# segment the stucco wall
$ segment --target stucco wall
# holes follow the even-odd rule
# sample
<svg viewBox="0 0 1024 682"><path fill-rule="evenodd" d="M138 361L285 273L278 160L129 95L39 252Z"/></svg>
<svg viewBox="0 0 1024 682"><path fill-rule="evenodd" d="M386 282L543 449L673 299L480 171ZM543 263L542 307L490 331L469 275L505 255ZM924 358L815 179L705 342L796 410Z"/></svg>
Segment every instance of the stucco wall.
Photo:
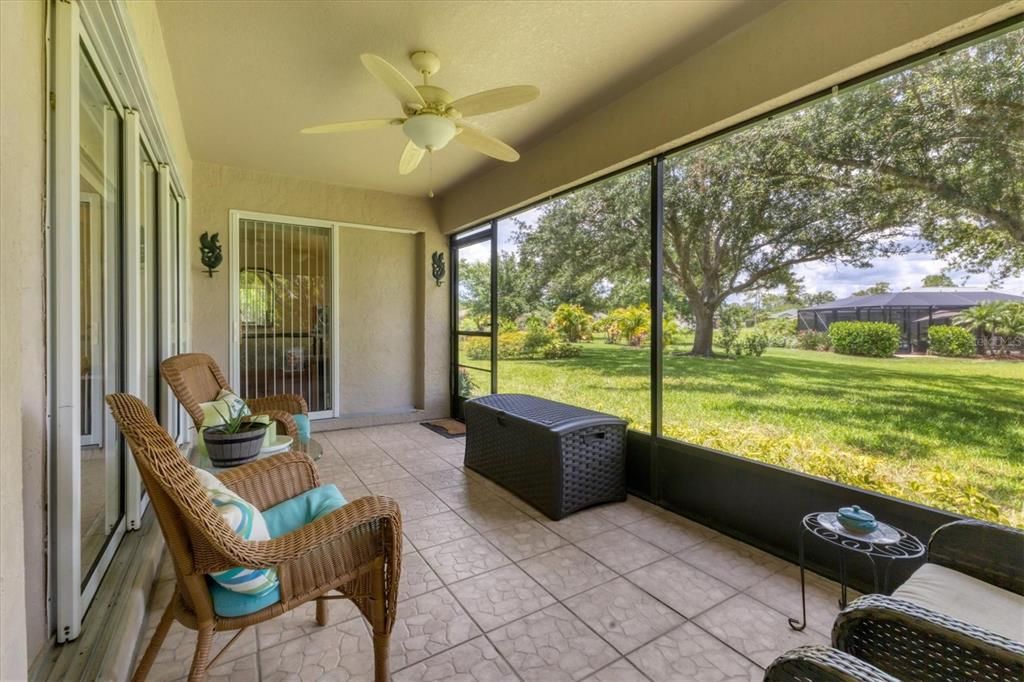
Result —
<svg viewBox="0 0 1024 682"><path fill-rule="evenodd" d="M0 432L4 435L0 452L0 670L0 679L24 679L28 664L45 642L45 592L43 464L45 362L43 351L43 214L45 145L44 6L42 2L0 2L0 213L4 248L0 249L0 316Z"/></svg>
<svg viewBox="0 0 1024 682"><path fill-rule="evenodd" d="M422 408L435 415L447 411L447 287L425 286L430 270L422 268L422 254L445 249L446 241L437 228L431 203L426 199L331 185L258 171L240 169L196 161L193 168L192 229L190 248L196 248L201 232L219 233L226 260L219 273L210 279L195 256L191 275L193 296L192 350L210 353L226 370L230 359L229 279L230 263L230 210L235 209L409 230L418 234L403 234L353 228L341 229L340 298L338 309L341 325L342 410L344 414L383 413L410 407Z"/></svg>
<svg viewBox="0 0 1024 682"><path fill-rule="evenodd" d="M138 51L144 63L145 73L150 89L157 104L165 131L183 181L186 195L191 195L192 177L192 161L180 112L177 95L160 24L155 0L131 0L123 4L129 18Z"/></svg>
<svg viewBox="0 0 1024 682"><path fill-rule="evenodd" d="M1024 11L1024 2L989 0L891 0L884 2L789 0L715 44L532 147L520 150L523 158L515 164L502 164L447 191L440 205L439 222L445 234L534 201L549 194L655 153L701 137L826 88Z"/></svg>

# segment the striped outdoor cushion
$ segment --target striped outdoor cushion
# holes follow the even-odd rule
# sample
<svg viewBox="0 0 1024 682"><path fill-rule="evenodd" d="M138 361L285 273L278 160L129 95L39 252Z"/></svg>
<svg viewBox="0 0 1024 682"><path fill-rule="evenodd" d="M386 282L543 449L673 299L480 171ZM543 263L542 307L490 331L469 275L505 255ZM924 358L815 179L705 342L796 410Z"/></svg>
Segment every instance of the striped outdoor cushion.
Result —
<svg viewBox="0 0 1024 682"><path fill-rule="evenodd" d="M243 539L251 541L270 540L270 535L262 513L254 506L229 489L212 474L197 467L193 467L208 497L229 527ZM279 581L274 569L254 569L238 567L211 574L210 578L229 591L255 596L264 594L276 587Z"/></svg>

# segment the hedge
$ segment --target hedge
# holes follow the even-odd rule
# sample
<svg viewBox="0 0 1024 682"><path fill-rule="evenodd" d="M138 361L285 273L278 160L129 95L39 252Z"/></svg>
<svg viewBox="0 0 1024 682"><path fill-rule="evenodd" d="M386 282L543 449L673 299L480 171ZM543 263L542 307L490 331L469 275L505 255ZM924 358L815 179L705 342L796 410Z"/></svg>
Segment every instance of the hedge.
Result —
<svg viewBox="0 0 1024 682"><path fill-rule="evenodd" d="M928 327L929 353L942 356L961 357L969 357L976 354L976 344L974 335L963 327L944 325Z"/></svg>
<svg viewBox="0 0 1024 682"><path fill-rule="evenodd" d="M828 336L834 351L841 354L869 356L874 357L888 357L893 356L899 347L901 339L901 331L899 325L880 322L850 321L832 323L829 328Z"/></svg>

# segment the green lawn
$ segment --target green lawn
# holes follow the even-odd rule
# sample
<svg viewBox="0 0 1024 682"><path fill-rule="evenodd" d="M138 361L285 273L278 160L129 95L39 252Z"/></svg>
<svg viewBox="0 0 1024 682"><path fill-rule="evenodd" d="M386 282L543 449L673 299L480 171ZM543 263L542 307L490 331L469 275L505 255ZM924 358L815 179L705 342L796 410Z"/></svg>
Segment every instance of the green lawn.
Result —
<svg viewBox="0 0 1024 682"><path fill-rule="evenodd" d="M798 350L772 348L762 358L708 359L669 354L664 367L664 425L666 435L903 497L949 510L1024 526L1024 362L944 359L929 357L874 359ZM649 430L649 351L596 342L583 344L583 356L569 360L499 361L500 391L531 393L621 415L639 430Z"/></svg>

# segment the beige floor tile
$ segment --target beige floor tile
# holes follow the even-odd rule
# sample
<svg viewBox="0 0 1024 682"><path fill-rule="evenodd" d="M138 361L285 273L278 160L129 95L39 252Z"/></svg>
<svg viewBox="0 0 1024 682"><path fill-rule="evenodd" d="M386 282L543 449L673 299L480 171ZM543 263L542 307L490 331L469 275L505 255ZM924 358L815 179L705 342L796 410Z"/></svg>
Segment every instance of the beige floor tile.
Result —
<svg viewBox="0 0 1024 682"><path fill-rule="evenodd" d="M428 489L433 490L450 487L454 485L460 485L463 481L467 480L465 474L461 469L446 464L446 469L437 470L422 474L414 474Z"/></svg>
<svg viewBox="0 0 1024 682"><path fill-rule="evenodd" d="M491 499L483 502L471 500L469 504L456 510L468 523L481 533L529 520L528 516L501 499Z"/></svg>
<svg viewBox="0 0 1024 682"><path fill-rule="evenodd" d="M505 554L514 561L519 561L551 550L566 544L565 540L556 534L548 530L534 520L523 521L485 533L484 536L499 548Z"/></svg>
<svg viewBox="0 0 1024 682"><path fill-rule="evenodd" d="M370 486L376 483L411 477L411 474L402 467L398 463L357 470L357 475L365 485Z"/></svg>
<svg viewBox="0 0 1024 682"><path fill-rule="evenodd" d="M617 579L586 591L565 601L565 605L621 653L627 653L676 627L684 621L682 617L656 599L623 578Z"/></svg>
<svg viewBox="0 0 1024 682"><path fill-rule="evenodd" d="M277 682L285 680L338 680L348 682L369 682L373 677L374 658L371 635L360 617L332 627L324 628L304 637L292 640L273 647L260 649L259 658L261 678L264 682Z"/></svg>
<svg viewBox="0 0 1024 682"><path fill-rule="evenodd" d="M673 557L668 557L625 575L630 581L688 618L692 618L707 609L723 601L735 593L735 589L698 569Z"/></svg>
<svg viewBox="0 0 1024 682"><path fill-rule="evenodd" d="M780 654L798 646L809 644L828 644L828 637L809 628L800 633L789 628L786 617L781 613L744 594L740 594L702 614L695 619L695 623L703 629L754 661L764 668Z"/></svg>
<svg viewBox="0 0 1024 682"><path fill-rule="evenodd" d="M676 553L686 548L697 544L715 535L716 532L678 515L667 512L660 512L644 519L624 526L627 530L667 552Z"/></svg>
<svg viewBox="0 0 1024 682"><path fill-rule="evenodd" d="M435 572L445 583L449 584L481 574L510 563L507 557L480 535L473 535L423 550L421 554Z"/></svg>
<svg viewBox="0 0 1024 682"><path fill-rule="evenodd" d="M556 682L582 679L613 661L617 656L614 649L605 642L562 605L556 604L540 612L531 615L496 630L488 635L493 644L522 678L528 682Z"/></svg>
<svg viewBox="0 0 1024 682"><path fill-rule="evenodd" d="M486 638L479 637L402 670L392 676L393 682L517 682L518 678L508 664Z"/></svg>
<svg viewBox="0 0 1024 682"><path fill-rule="evenodd" d="M535 581L515 565L509 565L451 585L450 590L476 622L486 632L509 623L533 612L555 603L555 599Z"/></svg>
<svg viewBox="0 0 1024 682"><path fill-rule="evenodd" d="M391 641L391 668L395 671L441 652L478 636L481 632L447 589L443 588L400 602Z"/></svg>
<svg viewBox="0 0 1024 682"><path fill-rule="evenodd" d="M796 618L801 618L801 605L799 567L790 565L749 588L746 592L756 599L787 615ZM806 593L808 626L824 633L830 633L834 621L840 609L838 602L840 594L840 586L834 582L807 571L806 576ZM852 601L861 594L851 589L847 598Z"/></svg>
<svg viewBox="0 0 1024 682"><path fill-rule="evenodd" d="M419 452L415 458L408 461L401 461L402 466L413 475L418 477L426 474L449 470L452 468L450 464L436 456Z"/></svg>
<svg viewBox="0 0 1024 682"><path fill-rule="evenodd" d="M409 495L395 496L401 510L404 522L410 522L414 520L449 511L449 507L432 493L428 492Z"/></svg>
<svg viewBox="0 0 1024 682"><path fill-rule="evenodd" d="M404 532L418 550L422 550L454 540L476 534L475 530L454 512L448 511L404 523L403 529Z"/></svg>
<svg viewBox="0 0 1024 682"><path fill-rule="evenodd" d="M481 484L467 478L461 483L432 491L451 508L457 510L472 505L481 504L498 499L494 493Z"/></svg>
<svg viewBox="0 0 1024 682"><path fill-rule="evenodd" d="M421 494L428 493L429 489L413 477L406 477L398 479L370 484L368 487L374 494L380 495L384 495L398 499L405 497Z"/></svg>
<svg viewBox="0 0 1024 682"><path fill-rule="evenodd" d="M681 550L676 556L740 590L748 588L758 583L787 566L787 562L736 540L722 535L717 535L698 545Z"/></svg>
<svg viewBox="0 0 1024 682"><path fill-rule="evenodd" d="M403 600L415 597L443 586L442 582L419 553L414 552L403 556L398 599Z"/></svg>
<svg viewBox="0 0 1024 682"><path fill-rule="evenodd" d="M207 671L206 682L251 682L259 678L257 654L253 653L237 659L223 663L219 662ZM187 681L187 675L179 679Z"/></svg>
<svg viewBox="0 0 1024 682"><path fill-rule="evenodd" d="M329 617L328 625L323 627L317 625L315 621L315 603L309 603L275 618L257 625L255 629L260 649L266 649L293 639L305 636L331 626L340 624L362 616L351 601L338 599L328 602Z"/></svg>
<svg viewBox="0 0 1024 682"><path fill-rule="evenodd" d="M148 678L155 682L177 680L188 675L195 650L197 636L195 631L186 628L176 621L171 627L156 658ZM255 631L251 629L242 634L218 661L218 665L253 654L257 651L257 643ZM215 635L211 649L211 656L216 655L237 632L231 631ZM140 657L152 638L160 615L158 612L155 619L144 635L137 653Z"/></svg>
<svg viewBox="0 0 1024 682"><path fill-rule="evenodd" d="M587 682L649 682L647 677L625 658L620 658L587 678Z"/></svg>
<svg viewBox="0 0 1024 682"><path fill-rule="evenodd" d="M392 466L397 465L397 462L381 449L373 445L373 449L360 450L347 454L343 450L342 458L349 467L358 474L359 472L384 466Z"/></svg>
<svg viewBox="0 0 1024 682"><path fill-rule="evenodd" d="M579 547L596 558L607 566L620 573L627 573L666 557L668 554L655 546L622 529L616 528L576 543Z"/></svg>
<svg viewBox="0 0 1024 682"><path fill-rule="evenodd" d="M615 578L616 574L599 562L575 547L568 545L523 561L518 564L522 568L558 599L565 599L579 593Z"/></svg>
<svg viewBox="0 0 1024 682"><path fill-rule="evenodd" d="M754 682L762 679L763 673L759 667L692 623L686 623L628 656L629 660L656 682L672 680L731 681L745 681Z"/></svg>
<svg viewBox="0 0 1024 682"><path fill-rule="evenodd" d="M546 518L541 521L547 528L572 542L577 543L606 531L616 528L614 524L606 519L594 509L577 512L558 521L553 521Z"/></svg>
<svg viewBox="0 0 1024 682"><path fill-rule="evenodd" d="M633 496L629 496L626 501L601 505L592 509L598 514L616 525L623 526L646 518L661 508Z"/></svg>

